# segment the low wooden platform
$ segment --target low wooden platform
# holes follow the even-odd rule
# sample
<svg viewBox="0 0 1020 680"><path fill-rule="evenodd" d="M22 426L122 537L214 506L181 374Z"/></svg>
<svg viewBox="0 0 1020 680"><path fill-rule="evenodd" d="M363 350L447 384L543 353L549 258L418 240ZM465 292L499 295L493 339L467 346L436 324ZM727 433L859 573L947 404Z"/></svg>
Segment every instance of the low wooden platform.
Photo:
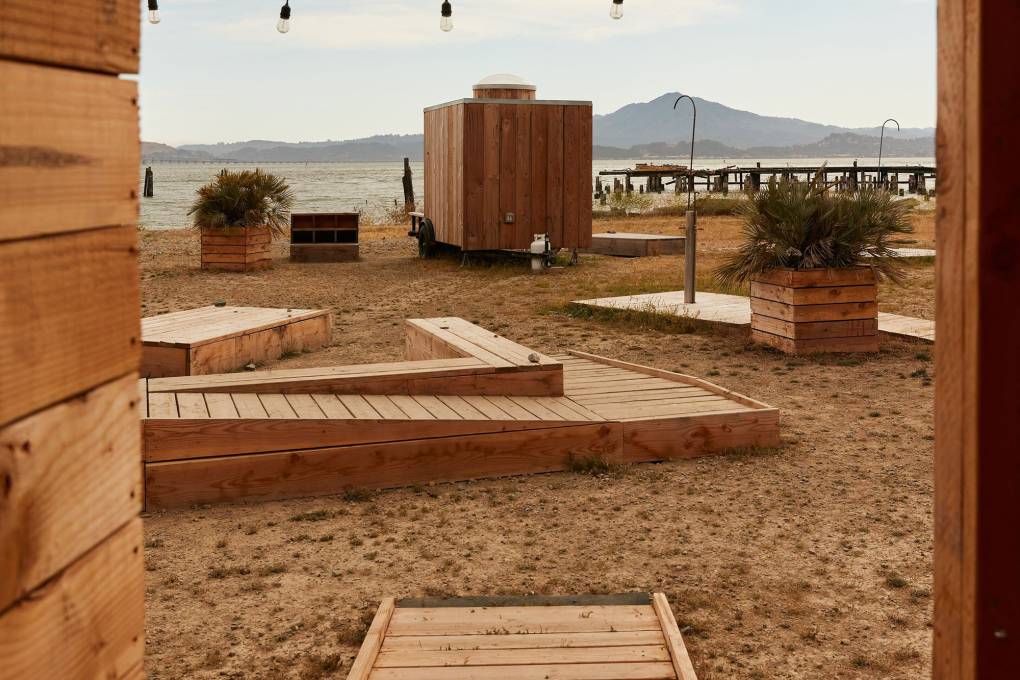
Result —
<svg viewBox="0 0 1020 680"><path fill-rule="evenodd" d="M276 359L286 353L313 350L330 343L332 334L332 314L326 310L282 309L210 306L142 319L142 349L141 375L148 377L182 376L224 373L238 369L246 365Z"/></svg>
<svg viewBox="0 0 1020 680"><path fill-rule="evenodd" d="M692 317L711 322L738 325L751 325L751 306L749 297L698 291L695 304L685 304L683 290L666 292L576 301L576 304L616 309L629 309L633 311ZM883 333L930 342L935 342L935 321L879 312L878 317L878 330Z"/></svg>
<svg viewBox="0 0 1020 680"><path fill-rule="evenodd" d="M367 366L141 381L147 509L156 510L199 504L334 494L350 488L378 488L556 471L568 468L574 460L599 459L613 464L698 456L734 447L778 445L778 410L692 377L574 352L548 358L516 345L528 364L502 367L467 365L477 357ZM490 342L495 335L459 320L414 320L415 331L431 327L437 332L435 349L419 350L428 354L447 348L454 330L467 336L473 328L492 351L510 354L505 345ZM545 396L517 396L510 391L525 384L519 377L558 375L561 392ZM467 379L442 372L481 371ZM407 374L416 363L433 375ZM425 346L420 338L409 342L419 349Z"/></svg>
<svg viewBox="0 0 1020 680"><path fill-rule="evenodd" d="M662 593L554 598L475 598L404 600L383 599L348 676L349 680L698 680L668 601Z"/></svg>
<svg viewBox="0 0 1020 680"><path fill-rule="evenodd" d="M686 238L682 236L676 236L636 233L610 232L593 234L591 247L584 252L623 257L641 257L665 255L684 255Z"/></svg>

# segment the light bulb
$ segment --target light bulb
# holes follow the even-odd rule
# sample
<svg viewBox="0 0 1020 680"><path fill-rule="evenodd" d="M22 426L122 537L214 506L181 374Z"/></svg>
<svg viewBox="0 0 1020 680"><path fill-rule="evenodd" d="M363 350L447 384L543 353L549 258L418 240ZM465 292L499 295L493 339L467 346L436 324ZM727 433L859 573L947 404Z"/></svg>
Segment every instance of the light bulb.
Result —
<svg viewBox="0 0 1020 680"><path fill-rule="evenodd" d="M158 24L161 20L158 7L158 0L148 0L148 21L152 24Z"/></svg>
<svg viewBox="0 0 1020 680"><path fill-rule="evenodd" d="M610 17L615 20L618 20L622 18L623 14L622 0L613 0L610 11Z"/></svg>
<svg viewBox="0 0 1020 680"><path fill-rule="evenodd" d="M283 34L287 33L290 29L291 8L289 6L289 0L286 0L285 4L281 7L278 23L277 21L277 29L279 33Z"/></svg>
<svg viewBox="0 0 1020 680"><path fill-rule="evenodd" d="M447 32L451 31L453 28L452 13L452 7L449 0L444 0L441 7L441 16L440 27L442 31Z"/></svg>

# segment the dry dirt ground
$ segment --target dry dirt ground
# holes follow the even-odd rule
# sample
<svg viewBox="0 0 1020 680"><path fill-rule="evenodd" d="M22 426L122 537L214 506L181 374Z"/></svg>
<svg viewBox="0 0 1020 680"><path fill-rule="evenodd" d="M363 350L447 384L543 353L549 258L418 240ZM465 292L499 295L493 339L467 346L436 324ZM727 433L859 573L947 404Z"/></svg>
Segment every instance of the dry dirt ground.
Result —
<svg viewBox="0 0 1020 680"><path fill-rule="evenodd" d="M293 367L399 359L404 317L458 315L547 353L572 348L698 375L781 408L783 444L778 450L738 452L695 460L629 467L599 476L568 473L157 514L146 516L147 611L147 672L151 678L344 678L380 597L393 596L664 591L674 607L700 678L916 678L928 675L931 639L933 372L931 345L886 338L880 354L795 359L749 344L748 331L666 323L640 316L580 315L566 307L571 299L675 289L682 280L681 257L622 259L584 256L580 265L533 277L522 264L482 262L462 268L458 259L420 261L402 226L364 228L361 262L329 265L291 265L278 244L274 270L250 275L200 272L193 231L143 232L143 314L147 316L225 300L236 305L330 308L337 314L333 346L272 364ZM934 318L933 264L910 265L904 287L881 286L882 310ZM737 219L702 218L700 262L707 271L737 241ZM595 230L676 232L678 218L596 220ZM932 246L934 223L930 213L916 217L918 247ZM706 271L699 277L707 290L713 285Z"/></svg>

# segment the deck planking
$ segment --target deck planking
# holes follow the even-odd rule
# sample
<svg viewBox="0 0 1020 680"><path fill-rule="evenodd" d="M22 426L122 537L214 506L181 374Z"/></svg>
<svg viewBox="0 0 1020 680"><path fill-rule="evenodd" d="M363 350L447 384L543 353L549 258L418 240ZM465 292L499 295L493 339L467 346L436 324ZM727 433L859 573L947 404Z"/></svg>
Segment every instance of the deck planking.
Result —
<svg viewBox="0 0 1020 680"><path fill-rule="evenodd" d="M568 467L572 458L595 458L620 463L691 457L740 446L778 445L778 410L696 378L575 352L546 358L563 369L563 396L280 393L271 377L248 392L165 391L167 383L192 385L203 379L215 385L231 376L141 381L146 392L143 432L146 467L146 506L151 510L194 504L268 499L336 493L353 486L373 488L556 471ZM238 376L251 382L253 373Z"/></svg>

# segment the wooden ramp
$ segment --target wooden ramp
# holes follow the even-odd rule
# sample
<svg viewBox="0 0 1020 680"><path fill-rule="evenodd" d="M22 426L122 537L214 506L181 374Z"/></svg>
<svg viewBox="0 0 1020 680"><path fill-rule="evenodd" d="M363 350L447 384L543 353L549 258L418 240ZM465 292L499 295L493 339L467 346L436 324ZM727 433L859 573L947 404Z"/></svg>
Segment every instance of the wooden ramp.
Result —
<svg viewBox="0 0 1020 680"><path fill-rule="evenodd" d="M142 319L142 344L141 376L148 377L183 376L223 373L238 369L250 363L259 363L278 358L286 353L312 350L330 344L332 331L332 315L326 310L286 309L209 306Z"/></svg>
<svg viewBox="0 0 1020 680"><path fill-rule="evenodd" d="M347 680L698 680L678 627L664 594L637 594L605 596L514 598L472 598L404 600L383 599Z"/></svg>

